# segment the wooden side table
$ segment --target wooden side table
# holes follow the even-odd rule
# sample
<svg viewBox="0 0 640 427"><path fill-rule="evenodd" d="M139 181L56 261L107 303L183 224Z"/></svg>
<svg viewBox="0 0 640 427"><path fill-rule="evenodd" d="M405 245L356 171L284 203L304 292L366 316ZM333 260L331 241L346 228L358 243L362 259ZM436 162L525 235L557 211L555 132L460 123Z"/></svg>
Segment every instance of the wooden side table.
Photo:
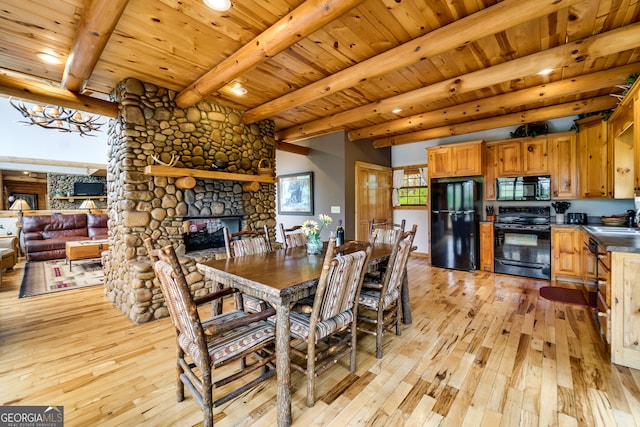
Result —
<svg viewBox="0 0 640 427"><path fill-rule="evenodd" d="M66 252L66 258L69 264L70 270L72 261L77 260L100 258L102 252L110 248L109 242L105 240L87 240L85 241L74 241L66 242L65 250Z"/></svg>

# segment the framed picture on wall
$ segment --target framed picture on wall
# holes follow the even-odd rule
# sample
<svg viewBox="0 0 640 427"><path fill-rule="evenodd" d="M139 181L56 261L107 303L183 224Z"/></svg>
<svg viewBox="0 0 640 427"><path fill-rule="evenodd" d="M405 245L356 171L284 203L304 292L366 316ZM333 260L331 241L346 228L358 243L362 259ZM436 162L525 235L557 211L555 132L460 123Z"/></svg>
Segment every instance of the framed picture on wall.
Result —
<svg viewBox="0 0 640 427"><path fill-rule="evenodd" d="M305 215L310 216L314 214L313 198L313 172L306 172L302 173L291 174L278 176L277 198L278 200L278 214L285 215Z"/></svg>

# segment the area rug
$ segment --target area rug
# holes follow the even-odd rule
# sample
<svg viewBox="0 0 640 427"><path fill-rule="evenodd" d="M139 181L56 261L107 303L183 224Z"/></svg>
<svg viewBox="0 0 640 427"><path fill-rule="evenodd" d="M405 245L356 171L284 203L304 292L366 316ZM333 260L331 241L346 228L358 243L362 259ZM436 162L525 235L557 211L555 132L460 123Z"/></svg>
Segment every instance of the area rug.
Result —
<svg viewBox="0 0 640 427"><path fill-rule="evenodd" d="M20 298L39 295L91 286L102 285L104 281L104 277L101 263L98 259L73 261L71 270L63 258L58 260L40 261L31 261L26 263L24 275L19 294Z"/></svg>
<svg viewBox="0 0 640 427"><path fill-rule="evenodd" d="M562 288L562 287L547 286L540 288L540 296L546 299L557 302L589 307L596 307L596 292L589 292L588 302L582 291L575 289Z"/></svg>

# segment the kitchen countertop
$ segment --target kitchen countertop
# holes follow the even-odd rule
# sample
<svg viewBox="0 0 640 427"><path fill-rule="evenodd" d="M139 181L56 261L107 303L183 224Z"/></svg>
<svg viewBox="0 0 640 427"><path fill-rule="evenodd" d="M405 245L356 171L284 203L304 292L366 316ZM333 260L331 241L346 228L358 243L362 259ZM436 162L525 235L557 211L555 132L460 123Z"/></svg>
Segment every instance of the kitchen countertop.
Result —
<svg viewBox="0 0 640 427"><path fill-rule="evenodd" d="M640 230L636 228L617 227L597 226L583 226L583 229L587 231L606 251L617 252L640 253Z"/></svg>

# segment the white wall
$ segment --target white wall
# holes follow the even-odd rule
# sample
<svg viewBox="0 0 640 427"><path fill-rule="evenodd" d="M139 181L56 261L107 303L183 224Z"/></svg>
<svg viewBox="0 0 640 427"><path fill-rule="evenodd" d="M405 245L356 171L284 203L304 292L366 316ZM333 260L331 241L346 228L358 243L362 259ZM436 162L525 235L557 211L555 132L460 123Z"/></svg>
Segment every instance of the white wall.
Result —
<svg viewBox="0 0 640 427"><path fill-rule="evenodd" d="M33 159L49 159L69 163L69 162L90 165L100 164L106 167L107 159L107 140L108 118L103 118L104 125L101 131L95 133L96 137L88 136L82 137L77 133L62 132L33 125L25 125L17 122L26 120L21 114L9 104L9 99L5 97L0 97L0 127L2 131L0 138L0 169L17 170L24 170L73 174L86 174L86 168L58 168L50 166L32 166L3 162L3 157L13 157Z"/></svg>
<svg viewBox="0 0 640 427"><path fill-rule="evenodd" d="M514 126L469 134L454 136L392 147L392 167L399 167L427 163L427 158L426 147L476 140L494 141L510 138L510 134L519 126ZM601 215L624 214L626 210L635 208L632 199L613 200L609 199L596 199L584 200L572 200L569 212L584 212L593 218ZM427 238L427 229L429 212L425 210L419 211L395 210L394 215L394 221L398 222L405 218L409 228L413 223L418 224L418 234L415 239L418 252L429 253L429 246ZM569 131L578 117L572 116L548 121L550 133ZM506 203L488 202L495 206ZM552 210L552 215L556 213Z"/></svg>
<svg viewBox="0 0 640 427"><path fill-rule="evenodd" d="M335 223L330 226L328 230L322 232L322 238L326 240L335 229L338 219L345 219L346 203L345 199L344 144L344 137L342 133L336 133L306 140L298 144L312 148L308 156L281 151L276 151L276 172L278 176L309 171L313 172L314 188L314 214L309 216L303 215L276 215L276 222L283 223L286 228L296 225L301 225L304 221L312 219L317 221L318 215L325 214L331 216ZM331 213L331 206L337 207L341 213ZM330 189L338 189L341 191L330 191ZM276 236L279 242L281 236Z"/></svg>

